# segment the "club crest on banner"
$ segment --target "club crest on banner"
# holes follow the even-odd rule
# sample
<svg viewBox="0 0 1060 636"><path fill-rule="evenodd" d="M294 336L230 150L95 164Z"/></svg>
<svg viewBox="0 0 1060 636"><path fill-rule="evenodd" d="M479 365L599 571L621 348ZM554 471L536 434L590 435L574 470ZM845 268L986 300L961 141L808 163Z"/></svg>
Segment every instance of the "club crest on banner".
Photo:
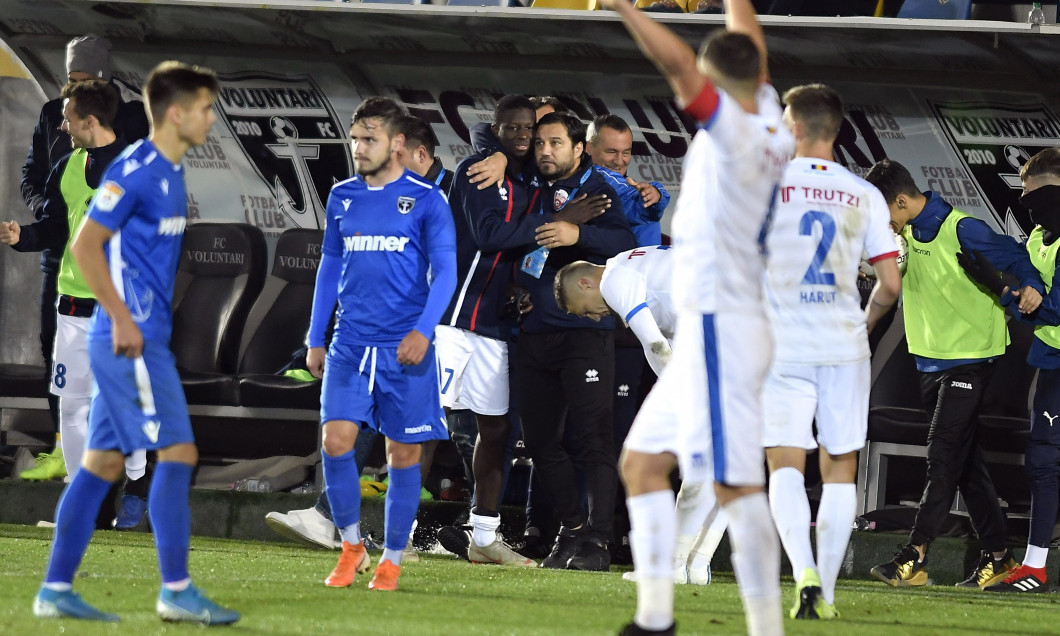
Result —
<svg viewBox="0 0 1060 636"><path fill-rule="evenodd" d="M348 177L353 171L352 159L344 127L322 89L307 75L284 75L257 72L219 75L221 85L217 102L218 115L234 137L259 176L272 193L280 210L297 227L320 227L324 214L324 205L333 184Z"/></svg>
<svg viewBox="0 0 1060 636"><path fill-rule="evenodd" d="M1018 201L1022 191L1022 182L1019 176L1020 168L1032 156L1042 150L1060 144L1060 122L1045 104L1014 105L989 102L929 102L939 124L957 156L963 169L952 174L929 175L928 187L938 192L958 209L963 208L961 200L980 196L1000 228L1006 233L1023 240L1035 226L1028 213Z"/></svg>

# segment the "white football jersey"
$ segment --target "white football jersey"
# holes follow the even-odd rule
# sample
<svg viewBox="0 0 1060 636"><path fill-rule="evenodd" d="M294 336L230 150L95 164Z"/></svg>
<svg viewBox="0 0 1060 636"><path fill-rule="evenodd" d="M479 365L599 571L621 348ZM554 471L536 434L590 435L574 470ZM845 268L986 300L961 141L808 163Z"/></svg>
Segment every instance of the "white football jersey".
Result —
<svg viewBox="0 0 1060 636"><path fill-rule="evenodd" d="M775 359L779 362L828 365L858 362L870 357L865 319L857 284L859 264L864 252L870 262L897 252L888 207L880 191L835 162L797 157L789 163L782 181L779 200L768 239L768 266L765 286L770 320L775 342Z"/></svg>
<svg viewBox="0 0 1060 636"><path fill-rule="evenodd" d="M676 320L671 294L672 284L672 249L668 246L648 246L626 251L607 260L600 284L600 293L612 311L622 317L642 345L648 363L658 376L671 358L673 338Z"/></svg>
<svg viewBox="0 0 1060 636"><path fill-rule="evenodd" d="M663 337L672 341L676 319L671 295L672 265L671 250L669 246L647 246L623 252L607 260L600 286L601 293L608 306L628 324L635 313L647 309L654 319Z"/></svg>
<svg viewBox="0 0 1060 636"><path fill-rule="evenodd" d="M771 85L763 84L756 95L758 114L750 114L722 90L716 89L720 99L715 115L695 135L684 162L680 193L672 225L674 241L674 298L678 310L707 314L720 312L763 313L762 281L765 265L765 240L778 183L794 150L794 138L781 120L782 110L777 92Z"/></svg>

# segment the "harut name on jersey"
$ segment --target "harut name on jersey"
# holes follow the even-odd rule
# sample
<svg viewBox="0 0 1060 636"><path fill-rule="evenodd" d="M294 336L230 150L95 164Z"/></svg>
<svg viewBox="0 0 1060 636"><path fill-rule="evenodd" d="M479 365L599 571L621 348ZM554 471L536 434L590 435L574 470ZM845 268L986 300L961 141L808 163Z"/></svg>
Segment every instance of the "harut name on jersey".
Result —
<svg viewBox="0 0 1060 636"><path fill-rule="evenodd" d="M828 304L836 302L837 291L800 291L800 303L807 304Z"/></svg>
<svg viewBox="0 0 1060 636"><path fill-rule="evenodd" d="M410 237L378 235L362 235L358 234L353 236L343 236L345 250L349 252L403 252L407 243L410 241Z"/></svg>
<svg viewBox="0 0 1060 636"><path fill-rule="evenodd" d="M186 224L186 218L182 216L177 216L159 219L158 235L179 236L185 232Z"/></svg>

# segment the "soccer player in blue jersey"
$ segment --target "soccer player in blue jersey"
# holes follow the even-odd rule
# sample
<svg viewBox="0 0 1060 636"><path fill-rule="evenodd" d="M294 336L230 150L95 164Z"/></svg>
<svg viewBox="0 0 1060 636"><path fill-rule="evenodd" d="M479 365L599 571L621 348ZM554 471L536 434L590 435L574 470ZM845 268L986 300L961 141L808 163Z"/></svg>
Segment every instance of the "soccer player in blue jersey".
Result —
<svg viewBox="0 0 1060 636"><path fill-rule="evenodd" d="M34 614L40 617L65 617L116 622L118 616L95 609L71 590L73 578L92 535L95 517L109 488L125 468L123 456L137 449L157 450L158 462L148 499L148 511L155 536L163 585L155 607L162 620L220 624L237 622L241 614L213 603L191 584L187 566L191 522L187 493L198 457L182 388L169 344L172 326L171 302L186 217L186 193L181 158L191 146L203 144L216 117L211 107L219 86L212 71L166 61L150 72L143 90L152 122L152 134L120 154L107 170L71 250L98 302L89 330L89 356L97 387L92 398L87 444L81 467L61 497L56 514L56 531L44 581L34 601Z"/></svg>
<svg viewBox="0 0 1060 636"><path fill-rule="evenodd" d="M387 98L369 98L354 111L351 134L356 176L333 186L326 208L327 221L311 316L307 368L317 377L322 377L321 422L323 426L322 459L327 495L342 538L342 555L324 584L333 587L348 587L369 562L360 533L360 490L353 448L361 426L373 427L385 436L389 481L385 507L385 550L369 589L396 591L402 555L419 506L421 443L448 438L439 395L438 375L432 338L436 327L456 287L455 225L444 193L434 184L404 168L397 157L404 141L400 126L405 113ZM325 352L323 335L337 301L340 307L331 347Z"/></svg>

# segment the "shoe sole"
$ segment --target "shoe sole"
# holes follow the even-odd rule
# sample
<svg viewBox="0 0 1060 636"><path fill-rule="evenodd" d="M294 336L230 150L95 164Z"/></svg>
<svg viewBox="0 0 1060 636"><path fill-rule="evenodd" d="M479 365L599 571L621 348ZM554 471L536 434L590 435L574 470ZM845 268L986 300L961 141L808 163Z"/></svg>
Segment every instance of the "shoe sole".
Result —
<svg viewBox="0 0 1060 636"><path fill-rule="evenodd" d="M333 540L329 544L317 539L301 534L295 529L285 524L280 520L266 516L265 520L268 527L281 536L292 541L316 548L327 550L335 550L341 548L341 542L337 542Z"/></svg>
<svg viewBox="0 0 1060 636"><path fill-rule="evenodd" d="M800 592L798 606L789 614L791 618L803 620L818 620L820 617L816 609L816 605L821 593L820 587L816 586L806 586Z"/></svg>
<svg viewBox="0 0 1060 636"><path fill-rule="evenodd" d="M1004 581L1008 576L1012 574L1012 570L1009 569L999 573L988 579L981 585L977 585L976 587L980 587L980 590L990 586Z"/></svg>
<svg viewBox="0 0 1060 636"><path fill-rule="evenodd" d="M465 544L452 533L439 531L436 538L443 549L452 554L464 560L468 560L468 552L470 545L470 538L468 538L468 542ZM467 535L462 530L461 534Z"/></svg>
<svg viewBox="0 0 1060 636"><path fill-rule="evenodd" d="M156 612L161 620L168 623L194 623L204 625L225 625L232 624L238 621L240 617L238 616L229 620L216 620L210 615L208 611L204 611L204 615L199 615L193 614L183 609L161 601L156 602Z"/></svg>
<svg viewBox="0 0 1060 636"><path fill-rule="evenodd" d="M43 601L35 598L33 605L33 613L36 618L55 618L59 619L68 618L78 620L88 620L100 622L119 622L121 618L116 615L105 614L98 616L78 616L73 614L62 612L55 603Z"/></svg>

